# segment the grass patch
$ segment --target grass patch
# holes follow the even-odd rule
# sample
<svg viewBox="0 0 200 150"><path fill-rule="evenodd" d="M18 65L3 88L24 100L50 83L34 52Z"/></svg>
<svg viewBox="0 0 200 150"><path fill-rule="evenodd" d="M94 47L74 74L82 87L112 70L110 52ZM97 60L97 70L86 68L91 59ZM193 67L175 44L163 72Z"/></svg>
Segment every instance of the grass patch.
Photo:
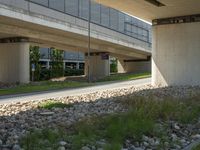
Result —
<svg viewBox="0 0 200 150"><path fill-rule="evenodd" d="M58 102L51 100L44 102L39 105L39 108L49 109L56 108L68 108L72 106L72 104L67 104L60 102Z"/></svg>
<svg viewBox="0 0 200 150"><path fill-rule="evenodd" d="M146 78L151 77L151 74L149 73L141 73L139 74L121 74L111 75L102 79L101 79L96 82L114 81L121 80L121 81L126 80L132 80Z"/></svg>
<svg viewBox="0 0 200 150"><path fill-rule="evenodd" d="M198 145L191 149L194 150L200 150L200 144Z"/></svg>
<svg viewBox="0 0 200 150"><path fill-rule="evenodd" d="M7 95L17 94L21 94L28 93L45 91L54 90L64 89L71 88L83 87L95 85L95 83L80 82L72 81L54 82L56 81L43 81L41 82L33 83L21 85L11 88L0 89L0 96ZM123 80L130 80L143 78L150 77L150 73L144 73L140 74L124 74L113 75L109 76L97 81L98 82L112 81Z"/></svg>
<svg viewBox="0 0 200 150"><path fill-rule="evenodd" d="M135 97L123 100L122 104L129 107L129 111L125 113L120 113L106 116L102 117L88 118L80 122L76 123L71 131L71 133L62 132L54 142L56 142L59 138L63 137L63 133L65 133L65 137L72 145L69 149L75 150L80 149L84 146L88 145L92 145L97 148L102 146L104 150L121 150L123 144L126 139L132 139L135 141L142 141L142 136L145 135L151 137L156 137L160 138L160 145L158 145L157 149L165 149L165 142L171 142L169 138L168 131L170 127L167 121L175 121L184 124L190 123L194 123L198 120L200 112L200 96L187 99L183 100L168 98L164 100L160 101L156 100L152 97L147 98L141 97ZM39 139L44 140L42 136L37 135L37 140L26 140L28 139L32 139L31 136L35 137L35 134L29 135L23 140L22 144L23 148L30 147L36 145L38 145ZM105 140L105 144L100 146L97 142L101 140ZM162 126L158 125L160 121L166 124ZM48 136L47 138L48 142L49 140ZM54 135L57 136L57 134Z"/></svg>
<svg viewBox="0 0 200 150"><path fill-rule="evenodd" d="M83 87L93 85L85 82L76 82L68 81L60 82L46 81L42 81L44 82L33 83L22 85L20 85L16 87L12 88L0 89L0 96L5 95L18 94L27 93L36 92L52 90L60 89L71 88Z"/></svg>
<svg viewBox="0 0 200 150"><path fill-rule="evenodd" d="M46 150L53 149L51 150L58 149L59 145L59 141L65 139L64 131L63 133L62 130L44 129L42 130L38 130L32 131L22 138L21 142L20 144L24 146L22 147L26 150Z"/></svg>
<svg viewBox="0 0 200 150"><path fill-rule="evenodd" d="M173 120L183 124L193 123L198 120L199 115L200 111L200 97L198 96L197 96L190 98L186 99L182 99L166 98L163 100L155 100L155 98L151 97L147 98L143 97L139 97L132 99L127 99L121 102L125 105L131 109L136 109L139 111L145 111L146 114L150 115L151 118L164 120L165 121Z"/></svg>

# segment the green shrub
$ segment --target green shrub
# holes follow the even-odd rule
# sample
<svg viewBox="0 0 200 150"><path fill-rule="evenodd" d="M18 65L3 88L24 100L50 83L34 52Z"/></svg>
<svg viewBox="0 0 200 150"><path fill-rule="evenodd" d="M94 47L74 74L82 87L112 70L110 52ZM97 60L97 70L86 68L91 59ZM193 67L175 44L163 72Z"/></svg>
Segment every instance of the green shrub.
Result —
<svg viewBox="0 0 200 150"><path fill-rule="evenodd" d="M51 100L44 102L39 105L39 108L51 109L54 108L68 108L72 106L72 104L67 104L60 102L58 102Z"/></svg>
<svg viewBox="0 0 200 150"><path fill-rule="evenodd" d="M67 68L66 70L65 68L65 74L63 75L68 76L73 76L84 75L84 70L82 69L71 69Z"/></svg>

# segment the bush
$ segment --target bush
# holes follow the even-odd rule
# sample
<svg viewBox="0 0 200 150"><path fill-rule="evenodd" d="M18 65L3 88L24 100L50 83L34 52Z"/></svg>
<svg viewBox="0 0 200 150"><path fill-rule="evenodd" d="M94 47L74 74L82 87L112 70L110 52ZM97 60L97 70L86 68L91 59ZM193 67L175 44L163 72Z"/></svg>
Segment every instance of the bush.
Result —
<svg viewBox="0 0 200 150"><path fill-rule="evenodd" d="M69 68L65 70L65 72L64 76L73 76L84 75L84 70L82 69L69 69Z"/></svg>
<svg viewBox="0 0 200 150"><path fill-rule="evenodd" d="M117 63L117 59L113 59L112 61L111 59L110 68L110 72L113 73L117 73L118 72Z"/></svg>
<svg viewBox="0 0 200 150"><path fill-rule="evenodd" d="M40 73L40 81L50 80L49 79L51 78L51 71L48 69L42 69Z"/></svg>

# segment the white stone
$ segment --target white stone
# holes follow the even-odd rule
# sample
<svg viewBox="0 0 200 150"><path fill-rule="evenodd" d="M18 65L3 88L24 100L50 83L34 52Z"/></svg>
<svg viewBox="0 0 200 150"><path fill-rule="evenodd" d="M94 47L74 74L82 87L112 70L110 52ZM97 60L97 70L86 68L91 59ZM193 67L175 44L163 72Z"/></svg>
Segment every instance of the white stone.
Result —
<svg viewBox="0 0 200 150"><path fill-rule="evenodd" d="M13 150L21 150L21 147L19 145L15 144L12 149Z"/></svg>
<svg viewBox="0 0 200 150"><path fill-rule="evenodd" d="M39 114L42 115L46 116L56 114L53 112L43 112Z"/></svg>
<svg viewBox="0 0 200 150"><path fill-rule="evenodd" d="M180 130L180 127L176 124L174 124L174 128L177 130Z"/></svg>
<svg viewBox="0 0 200 150"><path fill-rule="evenodd" d="M197 139L199 139L200 138L200 134L195 134L197 135L193 135L192 138Z"/></svg>
<svg viewBox="0 0 200 150"><path fill-rule="evenodd" d="M64 146L62 146L57 149L59 150L66 150Z"/></svg>
<svg viewBox="0 0 200 150"><path fill-rule="evenodd" d="M60 141L59 144L62 146L64 146L68 143L64 141Z"/></svg>

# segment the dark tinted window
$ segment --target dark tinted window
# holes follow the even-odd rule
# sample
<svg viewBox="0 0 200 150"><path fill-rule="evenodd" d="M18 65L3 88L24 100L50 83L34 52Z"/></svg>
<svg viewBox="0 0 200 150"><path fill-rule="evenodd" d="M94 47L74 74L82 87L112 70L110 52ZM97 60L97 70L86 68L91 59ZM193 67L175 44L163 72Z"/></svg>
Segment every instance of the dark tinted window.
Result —
<svg viewBox="0 0 200 150"><path fill-rule="evenodd" d="M88 19L89 13L89 0L79 0L79 15L81 18Z"/></svg>
<svg viewBox="0 0 200 150"><path fill-rule="evenodd" d="M109 8L102 5L101 6L101 24L104 26L109 27Z"/></svg>
<svg viewBox="0 0 200 150"><path fill-rule="evenodd" d="M119 12L119 20L118 29L120 32L124 32L124 23L125 19L124 21L125 17L124 19L124 14Z"/></svg>
<svg viewBox="0 0 200 150"><path fill-rule="evenodd" d="M78 8L79 8L78 4L78 0L65 0L65 9L66 13L76 16L78 16Z"/></svg>
<svg viewBox="0 0 200 150"><path fill-rule="evenodd" d="M118 11L113 9L110 9L110 27L113 29L117 30L118 28L118 19L119 21Z"/></svg>
<svg viewBox="0 0 200 150"><path fill-rule="evenodd" d="M65 4L64 6L64 0L49 0L49 7L60 11L64 12L64 8Z"/></svg>
<svg viewBox="0 0 200 150"><path fill-rule="evenodd" d="M92 2L91 5L91 18L92 22L99 23L100 23L100 4L98 4L94 2Z"/></svg>
<svg viewBox="0 0 200 150"><path fill-rule="evenodd" d="M45 6L48 6L48 0L29 0L31 1Z"/></svg>

